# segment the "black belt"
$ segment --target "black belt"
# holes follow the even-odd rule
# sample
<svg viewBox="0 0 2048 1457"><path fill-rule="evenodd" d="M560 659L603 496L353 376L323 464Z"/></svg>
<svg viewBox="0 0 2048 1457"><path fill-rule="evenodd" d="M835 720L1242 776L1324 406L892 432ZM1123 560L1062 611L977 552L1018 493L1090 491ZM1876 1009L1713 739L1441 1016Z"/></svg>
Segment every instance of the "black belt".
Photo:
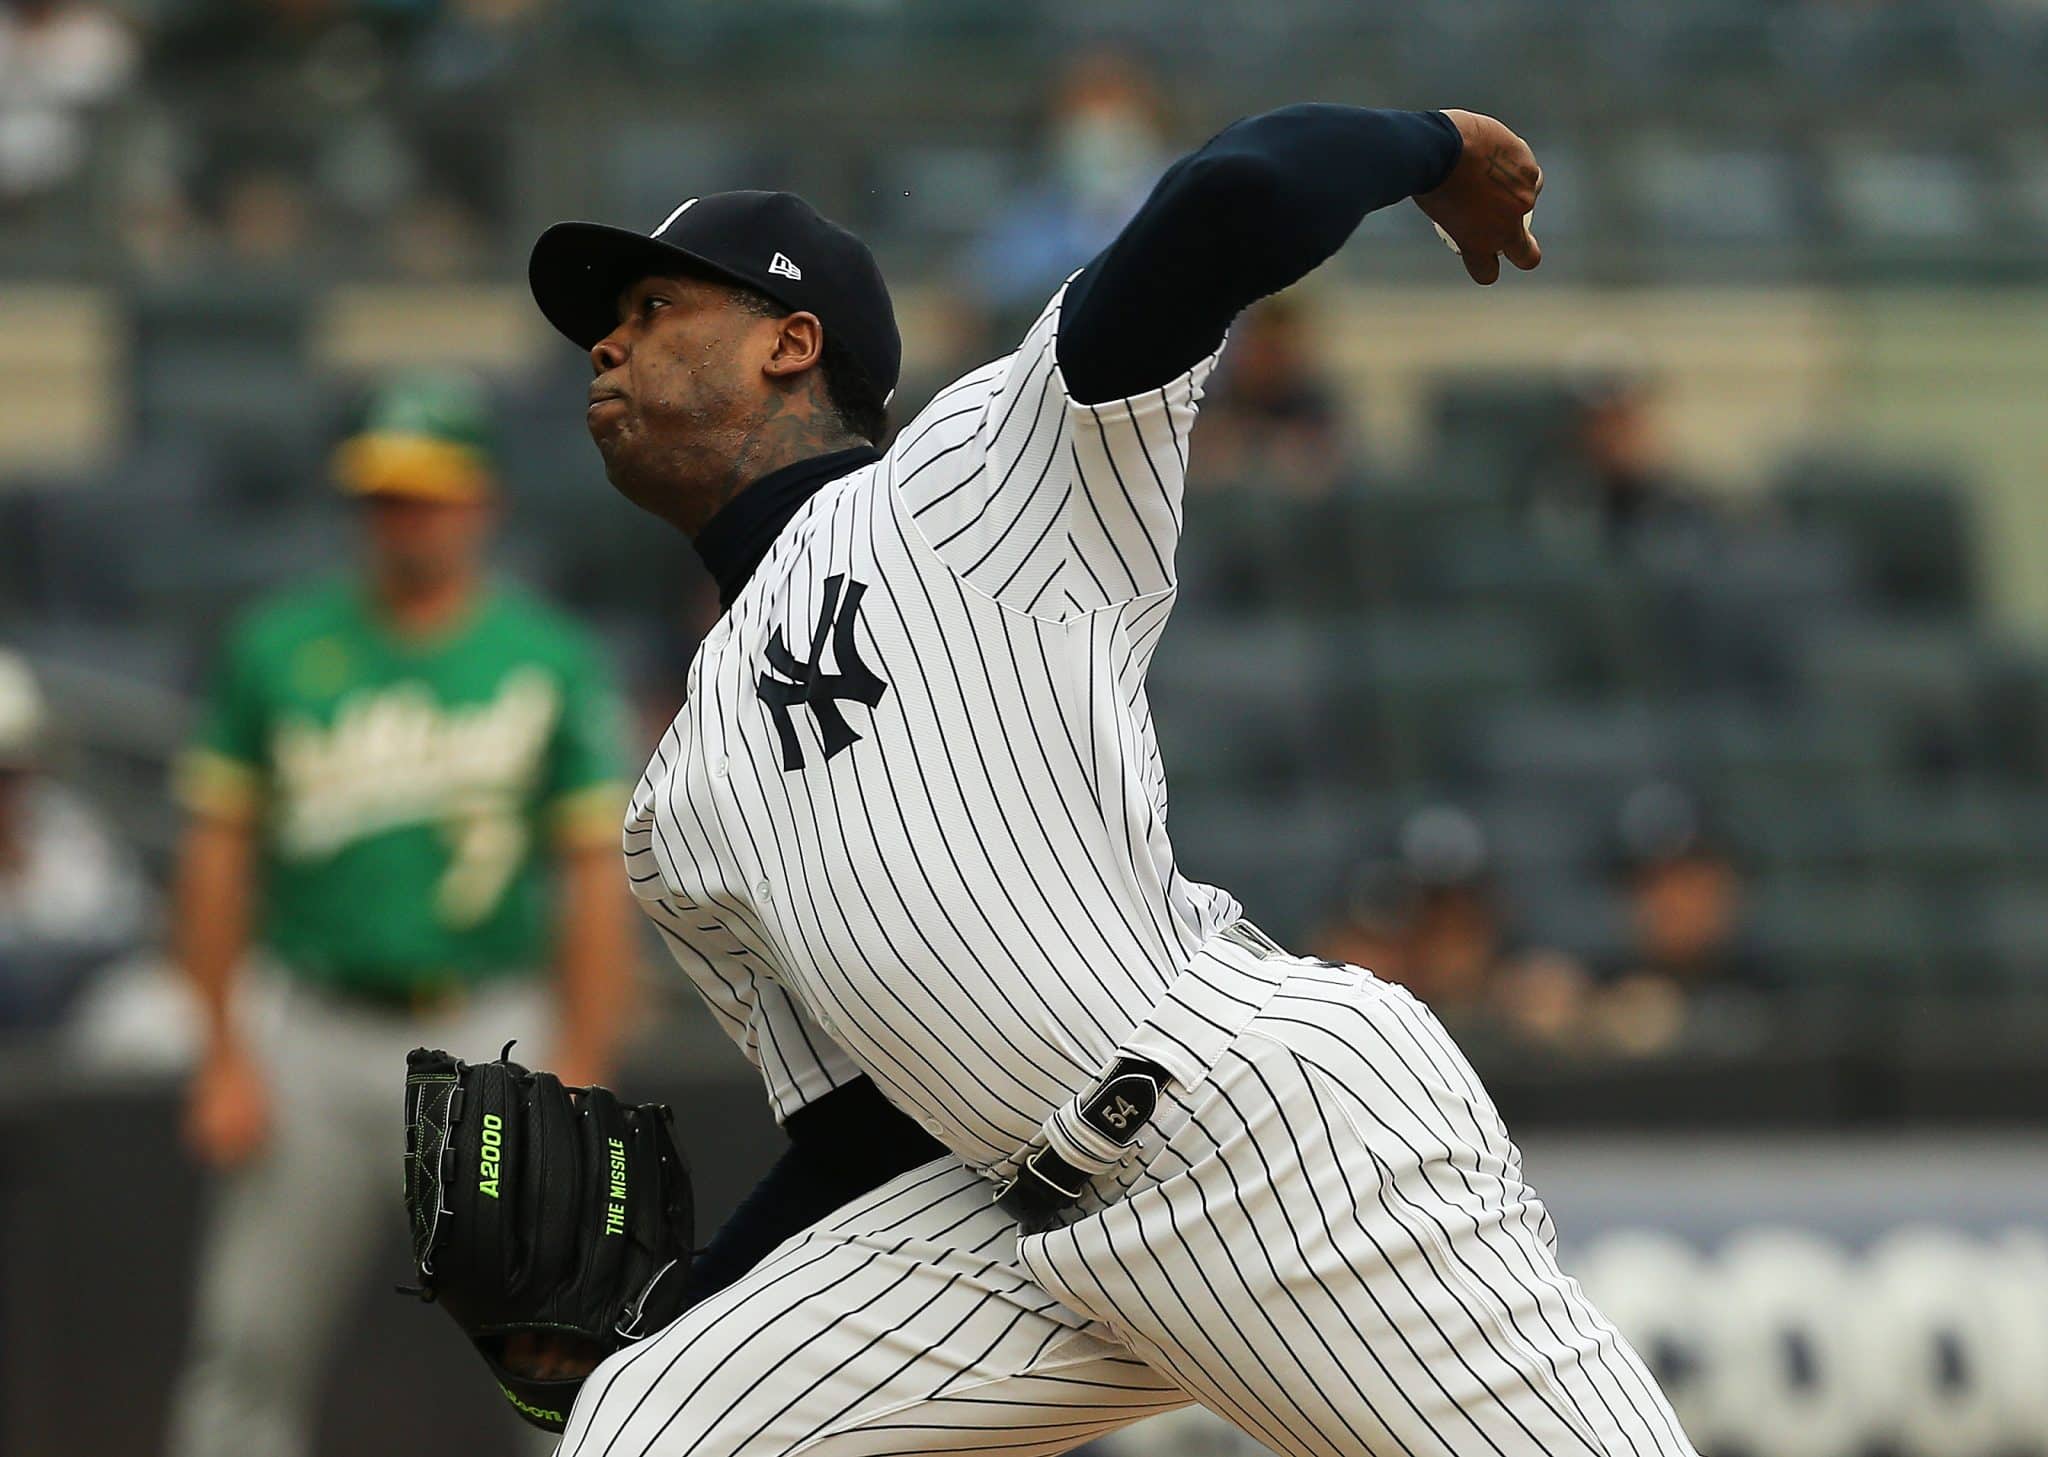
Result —
<svg viewBox="0 0 2048 1457"><path fill-rule="evenodd" d="M1128 1149L1155 1113L1161 1089L1170 1076L1162 1066L1144 1059L1121 1056L1078 1106L1079 1119L1111 1143ZM1059 1223L1059 1216L1079 1201L1094 1175L1075 1166L1049 1146L1041 1146L1025 1157L1016 1176L998 1190L995 1203L1018 1222L1023 1235L1039 1234Z"/></svg>
<svg viewBox="0 0 2048 1457"><path fill-rule="evenodd" d="M996 1204L1018 1221L1022 1234L1039 1234L1059 1223L1059 1216L1080 1200L1089 1182L1108 1168L1080 1169L1051 1146L1052 1133L1077 1120L1097 1137L1119 1150L1128 1150L1155 1113L1162 1087L1172 1078L1166 1068L1146 1058L1122 1054L1091 1090L1076 1100L1071 1114L1064 1105L1046 1123L1046 1141L1023 1158L1014 1177L997 1189ZM1239 919L1217 931L1217 939L1229 942L1263 960L1287 957L1286 951L1248 920ZM1060 1132L1073 1148L1086 1150L1069 1128ZM1141 1030L1154 1020L1150 1013L1140 1023Z"/></svg>

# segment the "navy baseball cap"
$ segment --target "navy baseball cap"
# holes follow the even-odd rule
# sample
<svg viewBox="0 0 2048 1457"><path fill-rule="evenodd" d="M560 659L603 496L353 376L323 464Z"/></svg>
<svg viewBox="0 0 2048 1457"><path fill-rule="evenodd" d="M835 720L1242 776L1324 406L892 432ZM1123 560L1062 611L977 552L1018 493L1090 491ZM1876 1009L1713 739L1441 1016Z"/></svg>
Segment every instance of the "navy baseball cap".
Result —
<svg viewBox="0 0 2048 1457"><path fill-rule="evenodd" d="M901 343L887 286L872 253L861 240L791 193L742 190L689 198L648 235L592 222L562 222L547 229L536 242L529 263L529 285L542 312L556 329L586 351L617 326L617 299L622 290L650 275L713 276L749 286L791 310L816 314L828 336L843 345L884 395L893 393L900 373Z"/></svg>

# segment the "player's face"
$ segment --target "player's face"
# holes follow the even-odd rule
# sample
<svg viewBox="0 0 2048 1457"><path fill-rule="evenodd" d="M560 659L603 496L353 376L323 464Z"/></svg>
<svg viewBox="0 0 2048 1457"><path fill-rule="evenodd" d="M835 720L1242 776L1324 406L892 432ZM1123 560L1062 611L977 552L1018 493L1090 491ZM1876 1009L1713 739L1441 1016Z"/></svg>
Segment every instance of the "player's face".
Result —
<svg viewBox="0 0 2048 1457"><path fill-rule="evenodd" d="M437 586L478 569L490 518L490 507L477 503L436 502L392 495L369 496L365 504L372 572L379 578L405 590Z"/></svg>
<svg viewBox="0 0 2048 1457"><path fill-rule="evenodd" d="M723 498L706 501L706 486L728 477L743 458L750 423L758 419L769 392L760 366L772 349L779 325L741 307L730 287L693 278L648 277L627 288L619 298L619 325L590 351L594 371L585 421L615 487L638 505L694 531Z"/></svg>

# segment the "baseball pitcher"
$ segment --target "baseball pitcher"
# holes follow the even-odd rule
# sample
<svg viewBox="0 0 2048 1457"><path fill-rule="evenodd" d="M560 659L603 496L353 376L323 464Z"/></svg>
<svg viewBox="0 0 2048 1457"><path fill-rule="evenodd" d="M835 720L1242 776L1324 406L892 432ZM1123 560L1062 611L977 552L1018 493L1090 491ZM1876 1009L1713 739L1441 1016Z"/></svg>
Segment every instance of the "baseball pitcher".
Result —
<svg viewBox="0 0 2048 1457"><path fill-rule="evenodd" d="M917 1452L1053 1453L1192 1399L1289 1456L1689 1457L1691 1449L1643 1364L1557 1265L1552 1225L1486 1092L1430 1012L1367 970L1288 955L1223 890L1186 878L1175 861L1144 677L1174 604L1184 476L1199 399L1236 313L1322 264L1370 211L1413 197L1481 284L1541 260L1528 223L1542 177L1527 145L1490 117L1302 104L1237 122L1170 168L1125 230L1052 298L1016 350L954 381L883 449L901 348L883 276L862 243L789 194L738 192L687 198L651 233L564 222L538 240L529 275L540 309L592 362L586 423L618 491L692 536L726 607L690 667L686 701L633 794L624 832L628 879L671 950L761 1075L791 1144L764 1184L698 1256L680 1316L597 1364L566 1413L565 1457L836 1457Z"/></svg>

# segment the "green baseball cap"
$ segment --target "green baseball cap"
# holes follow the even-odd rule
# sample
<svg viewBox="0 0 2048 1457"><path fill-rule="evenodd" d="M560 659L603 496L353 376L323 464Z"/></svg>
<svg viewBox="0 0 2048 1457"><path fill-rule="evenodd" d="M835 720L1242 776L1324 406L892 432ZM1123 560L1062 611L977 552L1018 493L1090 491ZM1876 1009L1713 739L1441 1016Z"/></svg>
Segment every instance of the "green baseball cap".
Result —
<svg viewBox="0 0 2048 1457"><path fill-rule="evenodd" d="M344 490L355 495L385 495L444 502L470 502L488 499L494 490L492 422L488 392L476 377L453 371L418 371L391 378L372 393L359 428L337 448L334 459L335 476Z"/></svg>

